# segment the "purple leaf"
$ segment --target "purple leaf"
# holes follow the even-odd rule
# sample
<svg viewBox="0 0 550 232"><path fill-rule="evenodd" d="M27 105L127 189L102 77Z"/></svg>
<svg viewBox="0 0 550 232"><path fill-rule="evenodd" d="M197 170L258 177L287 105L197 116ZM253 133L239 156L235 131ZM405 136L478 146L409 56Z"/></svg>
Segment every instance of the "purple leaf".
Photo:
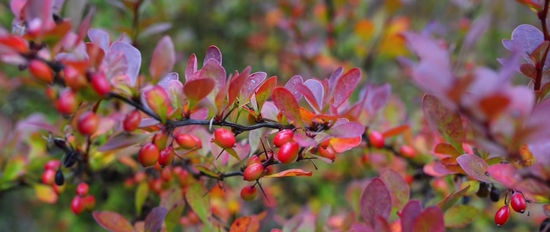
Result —
<svg viewBox="0 0 550 232"><path fill-rule="evenodd" d="M149 26L144 29L143 29L139 35L140 38L146 37L152 35L161 34L165 32L171 28L173 24L165 22L160 22L162 23L156 23Z"/></svg>
<svg viewBox="0 0 550 232"><path fill-rule="evenodd" d="M380 174L380 178L383 180L391 195L392 205L396 208L400 209L408 202L410 193L409 185L407 183L401 175L395 171L391 169L384 169Z"/></svg>
<svg viewBox="0 0 550 232"><path fill-rule="evenodd" d="M490 178L486 175L487 173L487 168L488 166L486 162L478 156L470 154L464 154L456 158L457 163L459 164L461 168L465 171L467 175L480 181L487 182L491 182L491 178Z"/></svg>
<svg viewBox="0 0 550 232"><path fill-rule="evenodd" d="M512 189L516 188L518 183L520 182L522 178L521 176L516 170L512 164L495 164L488 167L487 170L490 176L498 182L502 184L506 187Z"/></svg>
<svg viewBox="0 0 550 232"><path fill-rule="evenodd" d="M389 98L389 97L391 90L391 86L387 83L384 84L379 86L372 86L368 88L368 92L366 94L366 99L364 107L368 110L369 114L374 114L384 106L385 106Z"/></svg>
<svg viewBox="0 0 550 232"><path fill-rule="evenodd" d="M423 97L422 108L425 118L432 130L438 131L441 136L448 142L454 146L455 148L460 149L464 137L464 133L462 125L462 121L460 115L457 113L448 109L445 105L434 96L427 94Z"/></svg>
<svg viewBox="0 0 550 232"><path fill-rule="evenodd" d="M101 29L90 29L88 32L88 36L91 42L97 45L105 52L107 52L109 45L109 34L105 31Z"/></svg>
<svg viewBox="0 0 550 232"><path fill-rule="evenodd" d="M281 87L276 87L273 91L271 97L274 103L281 113L290 120L296 124L301 126L302 122L299 110L300 108L296 100L289 90L285 88Z"/></svg>
<svg viewBox="0 0 550 232"><path fill-rule="evenodd" d="M335 84L338 78L342 75L343 71L343 68L341 67L339 67L333 71L330 75L328 79L328 85L332 87L333 86L335 86ZM333 87L332 89L328 89L330 90L329 96L332 96L334 91Z"/></svg>
<svg viewBox="0 0 550 232"><path fill-rule="evenodd" d="M267 73L263 72L256 72L249 75L244 84L242 87L240 94L240 98L245 99L249 99L251 96L262 83L266 78L267 77Z"/></svg>
<svg viewBox="0 0 550 232"><path fill-rule="evenodd" d="M316 101L320 109L321 110L322 110L324 97L325 97L325 90L323 85L319 80L313 79L309 79L304 82L305 87L306 86L307 86L315 98L314 98Z"/></svg>
<svg viewBox="0 0 550 232"><path fill-rule="evenodd" d="M377 216L381 216L382 218L387 219L390 213L392 207L391 200L391 196L389 191L386 186L382 180L378 178L373 178L363 191L361 195L359 204L360 208L360 214L364 221L369 225L374 226L375 222Z"/></svg>
<svg viewBox="0 0 550 232"><path fill-rule="evenodd" d="M357 68L353 68L338 78L334 86L333 103L333 107L337 107L344 103L350 96L356 87L360 80L361 76L360 70Z"/></svg>
<svg viewBox="0 0 550 232"><path fill-rule="evenodd" d="M221 66L221 64L212 59L210 59L201 69L198 76L201 78L206 78L214 80L216 84L216 89L221 89L225 86L226 82L226 73L225 69Z"/></svg>
<svg viewBox="0 0 550 232"><path fill-rule="evenodd" d="M222 63L222 55L220 50L216 46L212 45L210 46L209 46L207 50L204 58L203 65L207 63L211 59L215 60L219 64L221 65Z"/></svg>
<svg viewBox="0 0 550 232"><path fill-rule="evenodd" d="M303 79L302 76L298 75L296 75L292 77L286 82L284 87L293 95L297 102L299 102L302 96L302 94L297 90L296 86L300 83L300 84L303 83Z"/></svg>
<svg viewBox="0 0 550 232"><path fill-rule="evenodd" d="M418 232L441 232L445 231L445 227L444 222L443 213L439 207L435 206L432 206L427 208L415 219L413 227L413 231Z"/></svg>
<svg viewBox="0 0 550 232"><path fill-rule="evenodd" d="M192 80L192 79L196 78L194 74L197 72L197 61L196 56L195 54L191 54L188 60L184 75L185 75L185 80L188 81Z"/></svg>
<svg viewBox="0 0 550 232"><path fill-rule="evenodd" d="M152 209L152 210L147 216L145 220L145 231L161 231L163 221L169 211L165 208L159 206Z"/></svg>
<svg viewBox="0 0 550 232"><path fill-rule="evenodd" d="M505 48L511 51L518 50L521 54L525 54L523 58L528 59L528 54L530 54L544 41L544 37L542 32L537 28L529 24L523 24L516 27L513 31L511 36L511 40L503 40L503 44Z"/></svg>
<svg viewBox="0 0 550 232"><path fill-rule="evenodd" d="M127 43L123 42L114 42L111 46L109 50L109 57L111 53L118 54L122 54L125 59L126 63L126 69L124 73L129 77L130 81L130 86L135 86L135 85L141 64L141 52L131 45Z"/></svg>
<svg viewBox="0 0 550 232"><path fill-rule="evenodd" d="M410 200L401 211L400 215L401 221L402 232L411 232L413 231L413 227L415 220L422 211L422 207L419 201L417 200Z"/></svg>
<svg viewBox="0 0 550 232"><path fill-rule="evenodd" d="M317 112L321 111L320 110L319 104L317 102L314 95L313 94L309 88L303 84L299 83L294 87L301 93L312 108Z"/></svg>
<svg viewBox="0 0 550 232"><path fill-rule="evenodd" d="M171 71L175 63L175 55L174 44L169 36L164 36L157 44L153 52L149 69L150 74L154 80L156 80L167 73Z"/></svg>
<svg viewBox="0 0 550 232"><path fill-rule="evenodd" d="M365 129L364 126L359 123L353 122L348 122L344 123L341 123L330 128L329 133L331 135L335 137L342 138L352 138L360 136L363 134Z"/></svg>

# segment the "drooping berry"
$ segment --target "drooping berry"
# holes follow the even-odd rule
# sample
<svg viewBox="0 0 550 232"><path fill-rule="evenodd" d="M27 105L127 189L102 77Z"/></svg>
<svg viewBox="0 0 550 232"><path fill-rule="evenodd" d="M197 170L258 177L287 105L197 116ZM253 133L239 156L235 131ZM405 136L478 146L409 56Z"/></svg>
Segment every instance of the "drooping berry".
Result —
<svg viewBox="0 0 550 232"><path fill-rule="evenodd" d="M507 221L509 217L510 211L508 206L506 205L504 206L503 206L497 210L494 217L494 221L497 226L501 226L505 224Z"/></svg>
<svg viewBox="0 0 550 232"><path fill-rule="evenodd" d="M87 84L86 80L83 75L81 75L77 69L71 66L65 66L62 72L65 83L69 87L74 90L77 90L83 87Z"/></svg>
<svg viewBox="0 0 550 232"><path fill-rule="evenodd" d="M296 161L298 155L299 149L299 145L295 142L287 142L280 147L276 155L276 159L280 162L284 164L292 163L292 162Z"/></svg>
<svg viewBox="0 0 550 232"><path fill-rule="evenodd" d="M93 134L97 130L99 123L99 119L96 114L90 111L89 111L82 113L79 117L77 123L77 128L80 133L84 135L89 136Z"/></svg>
<svg viewBox="0 0 550 232"><path fill-rule="evenodd" d="M59 169L58 169L55 174L55 184L59 186L64 184L64 176L61 170Z"/></svg>
<svg viewBox="0 0 550 232"><path fill-rule="evenodd" d="M195 136L190 134L180 133L175 136L176 143L177 142L181 148L186 149L200 148L201 147L201 143L200 139Z"/></svg>
<svg viewBox="0 0 550 232"><path fill-rule="evenodd" d="M56 175L55 170L51 169L46 169L42 174L41 179L42 183L49 185L52 185L50 184L54 183L55 175Z"/></svg>
<svg viewBox="0 0 550 232"><path fill-rule="evenodd" d="M234 134L230 131L224 128L218 128L214 130L214 137L213 141L218 145L223 148L227 148L225 149L231 148L235 145L236 141Z"/></svg>
<svg viewBox="0 0 550 232"><path fill-rule="evenodd" d="M76 110L77 106L77 102L75 94L69 89L64 89L59 93L58 97L54 103L57 110L62 114L68 115L73 113Z"/></svg>
<svg viewBox="0 0 550 232"><path fill-rule="evenodd" d="M49 66L45 63L39 60L34 59L29 62L28 67L31 74L36 78L47 83L51 83L53 81L53 77L54 77L53 73Z"/></svg>
<svg viewBox="0 0 550 232"><path fill-rule="evenodd" d="M404 145L399 148L399 153L403 156L409 158L414 158L416 155L416 153L413 147L406 145Z"/></svg>
<svg viewBox="0 0 550 232"><path fill-rule="evenodd" d="M242 188L240 194L241 198L246 201L250 201L254 199L255 198L257 194L257 190L254 185L250 185Z"/></svg>
<svg viewBox="0 0 550 232"><path fill-rule="evenodd" d="M95 73L90 76L90 83L93 89L99 96L103 96L110 92L111 87L109 82L106 78L102 73Z"/></svg>
<svg viewBox="0 0 550 232"><path fill-rule="evenodd" d="M81 197L79 196L75 196L72 200L70 204L70 208L73 213L77 215L83 212L84 208L84 205Z"/></svg>
<svg viewBox="0 0 550 232"><path fill-rule="evenodd" d="M88 183L87 185L85 182L82 182L78 184L76 189L75 191L78 195L83 196L84 196L88 193L89 189Z"/></svg>
<svg viewBox="0 0 550 232"><path fill-rule="evenodd" d="M244 169L243 174L243 179L247 181L254 181L258 179L262 176L264 169L263 165L260 163L252 163Z"/></svg>
<svg viewBox="0 0 550 232"><path fill-rule="evenodd" d="M175 152L171 146L169 146L164 149L160 151L158 161L160 165L165 166L170 165L172 162L174 155L175 157Z"/></svg>
<svg viewBox="0 0 550 232"><path fill-rule="evenodd" d="M383 134L377 131L371 131L368 135L369 142L372 146L376 148L380 148L384 147L384 138Z"/></svg>
<svg viewBox="0 0 550 232"><path fill-rule="evenodd" d="M511 199L510 197L510 203L513 210L520 213L524 213L526 208L526 201L524 195L519 192L514 192L512 195Z"/></svg>
<svg viewBox="0 0 550 232"><path fill-rule="evenodd" d="M294 133L293 131L289 129L287 129L277 132L273 139L273 142L276 147L280 147L286 143L292 141L293 139Z"/></svg>
<svg viewBox="0 0 550 232"><path fill-rule="evenodd" d="M128 132L135 131L133 130L137 129L141 121L141 115L139 111L137 110L133 110L135 111L132 111L126 115L123 121L123 129Z"/></svg>
<svg viewBox="0 0 550 232"><path fill-rule="evenodd" d="M141 164L145 167L151 166L155 164L158 160L159 156L159 151L156 145L152 143L146 143L140 150L138 155L138 159Z"/></svg>

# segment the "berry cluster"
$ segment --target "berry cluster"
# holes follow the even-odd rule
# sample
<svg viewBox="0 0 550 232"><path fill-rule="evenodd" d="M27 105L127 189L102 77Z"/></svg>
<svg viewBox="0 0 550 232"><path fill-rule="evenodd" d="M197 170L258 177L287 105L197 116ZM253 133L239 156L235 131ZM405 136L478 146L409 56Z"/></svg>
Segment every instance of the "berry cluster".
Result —
<svg viewBox="0 0 550 232"><path fill-rule="evenodd" d="M89 189L89 185L84 182L82 182L77 185L76 191L75 189L76 194L71 201L70 206L71 211L75 214L77 214L77 215L81 213L85 210L91 210L94 208L95 204L95 197L92 195L88 195Z"/></svg>
<svg viewBox="0 0 550 232"><path fill-rule="evenodd" d="M62 192L64 184L64 178L63 174L60 169L60 161L58 160L49 160L44 166L44 172L42 173L41 180L43 184L50 185L53 189L56 194L60 194Z"/></svg>
<svg viewBox="0 0 550 232"><path fill-rule="evenodd" d="M498 209L495 214L494 219L495 224L498 226L502 226L503 225L507 222L510 215L510 206L511 206L513 210L519 213L524 213L526 209L527 203L527 202L522 192L513 191L512 195L509 200L509 202L505 201L505 205Z"/></svg>

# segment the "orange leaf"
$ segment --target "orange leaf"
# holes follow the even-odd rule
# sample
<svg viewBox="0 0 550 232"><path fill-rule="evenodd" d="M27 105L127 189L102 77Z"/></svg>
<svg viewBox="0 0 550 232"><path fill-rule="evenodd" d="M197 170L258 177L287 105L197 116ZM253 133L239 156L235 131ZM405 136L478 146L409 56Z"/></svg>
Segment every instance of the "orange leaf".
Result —
<svg viewBox="0 0 550 232"><path fill-rule="evenodd" d="M352 138L332 138L330 139L330 143L335 152L340 153L344 152L357 146L361 143L361 138L359 135L358 137Z"/></svg>
<svg viewBox="0 0 550 232"><path fill-rule="evenodd" d="M114 232L132 232L134 231L132 225L123 217L119 214L114 212L106 211L94 211L92 214L97 223L104 228L109 231Z"/></svg>
<svg viewBox="0 0 550 232"><path fill-rule="evenodd" d="M440 143L436 145L433 152L435 153L449 155L456 158L457 157L461 155L451 144L445 143Z"/></svg>
<svg viewBox="0 0 550 232"><path fill-rule="evenodd" d="M398 126L385 131L382 133L385 139L386 138L387 138L401 134L410 129L409 125L400 125L402 126Z"/></svg>
<svg viewBox="0 0 550 232"><path fill-rule="evenodd" d="M264 177L269 178L290 177L293 176L311 176L313 172L309 171L305 171L301 169L289 169L273 174L264 176Z"/></svg>
<svg viewBox="0 0 550 232"><path fill-rule="evenodd" d="M229 231L232 232L252 232L259 231L260 223L261 220L265 217L266 213L267 212L263 212L258 215L248 216L237 218L232 224Z"/></svg>
<svg viewBox="0 0 550 232"><path fill-rule="evenodd" d="M510 100L507 96L501 95L494 95L482 99L479 103L479 106L483 112L489 119L493 119L494 118L504 110L509 105L510 101Z"/></svg>

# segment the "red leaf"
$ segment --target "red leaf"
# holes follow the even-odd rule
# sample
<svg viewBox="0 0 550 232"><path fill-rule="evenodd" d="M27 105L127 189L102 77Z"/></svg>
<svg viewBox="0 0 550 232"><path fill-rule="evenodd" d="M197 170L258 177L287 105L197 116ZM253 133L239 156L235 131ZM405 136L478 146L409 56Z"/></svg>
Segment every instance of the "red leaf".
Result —
<svg viewBox="0 0 550 232"><path fill-rule="evenodd" d="M422 211L422 207L419 201L417 200L410 200L400 212L401 224L402 232L412 232L413 230L413 225L415 221L415 220L421 212Z"/></svg>
<svg viewBox="0 0 550 232"><path fill-rule="evenodd" d="M439 207L435 206L432 206L427 208L415 219L413 227L413 231L418 232L441 232L445 231L443 213Z"/></svg>
<svg viewBox="0 0 550 232"><path fill-rule="evenodd" d="M163 221L169 211L166 208L162 207L156 207L151 210L151 211L147 216L145 220L145 231L161 231Z"/></svg>
<svg viewBox="0 0 550 232"><path fill-rule="evenodd" d="M488 166L486 162L478 156L470 154L464 154L456 158L457 162L464 171L469 176L483 182L491 182L491 177L490 179L487 175L487 170Z"/></svg>
<svg viewBox="0 0 550 232"><path fill-rule="evenodd" d="M280 172L269 175L263 176L266 178L276 178L283 177L300 176L311 176L313 172L309 171L305 171L301 169L289 169Z"/></svg>
<svg viewBox="0 0 550 232"><path fill-rule="evenodd" d="M375 221L377 216L387 219L390 213L392 207L391 200L391 196L389 191L386 186L382 180L378 178L374 178L366 187L361 194L359 206L360 214L363 219L368 225L373 226L375 225Z"/></svg>
<svg viewBox="0 0 550 232"><path fill-rule="evenodd" d="M300 115L299 106L296 100L290 91L283 87L277 87L272 91L271 97L274 103L281 113L296 124L301 126L302 122Z"/></svg>
<svg viewBox="0 0 550 232"><path fill-rule="evenodd" d="M276 76L272 76L263 82L255 92L255 96L258 109L258 111L261 111L261 109L264 103L267 99L272 93L273 89L277 86L277 78Z"/></svg>
<svg viewBox="0 0 550 232"><path fill-rule="evenodd" d="M251 96L258 88L262 82L265 84L264 80L266 79L267 75L265 72L256 72L249 75L247 80L244 84L241 90L240 97L243 99L249 99Z"/></svg>
<svg viewBox="0 0 550 232"><path fill-rule="evenodd" d="M184 84L183 91L186 96L189 100L193 102L197 102L201 100L207 96L213 89L215 84L214 80L205 78L200 78L202 79L197 79L189 81Z"/></svg>
<svg viewBox="0 0 550 232"><path fill-rule="evenodd" d="M354 122L348 122L344 123L341 123L330 128L329 133L331 135L335 137L342 138L354 138L362 135L363 134L365 129L364 126L358 123Z"/></svg>
<svg viewBox="0 0 550 232"><path fill-rule="evenodd" d="M495 164L488 167L487 171L491 177L508 188L512 189L515 188L517 183L522 180L522 176L518 174L516 170L512 164Z"/></svg>
<svg viewBox="0 0 550 232"><path fill-rule="evenodd" d="M112 232L133 232L134 230L131 224L124 218L119 214L114 212L106 211L94 211L92 214L97 223L105 229Z"/></svg>
<svg viewBox="0 0 550 232"><path fill-rule="evenodd" d="M174 44L169 36L164 36L157 44L153 52L149 69L150 74L154 80L156 80L167 73L171 71L175 63L175 55Z"/></svg>
<svg viewBox="0 0 550 232"><path fill-rule="evenodd" d="M195 54L191 54L187 62L186 68L184 73L186 81L189 81L195 79L194 76L194 75L197 71L197 61L196 56Z"/></svg>
<svg viewBox="0 0 550 232"><path fill-rule="evenodd" d="M353 68L338 78L336 82L334 87L333 104L334 107L337 107L344 103L350 96L356 87L360 80L361 76L360 70L357 68Z"/></svg>
<svg viewBox="0 0 550 232"><path fill-rule="evenodd" d="M386 169L380 173L380 178L383 180L391 195L392 205L396 208L400 209L408 202L410 193L409 185L407 183L401 175L395 171L391 169Z"/></svg>
<svg viewBox="0 0 550 232"><path fill-rule="evenodd" d="M213 45L212 45L210 46L209 46L206 52L204 59L203 64L205 64L210 60L214 60L218 62L220 65L222 62L222 56L221 51L218 49L219 48Z"/></svg>
<svg viewBox="0 0 550 232"><path fill-rule="evenodd" d="M0 37L0 45L2 45L10 48L17 52L21 53L25 53L28 51L28 47L27 42L22 38L17 36L9 35L5 35L7 36Z"/></svg>
<svg viewBox="0 0 550 232"><path fill-rule="evenodd" d="M227 105L231 105L237 97L241 91L242 88L249 75L251 67L249 66L244 69L242 73L234 75L229 84L228 95L228 101ZM248 99L239 99L242 101L248 101Z"/></svg>
<svg viewBox="0 0 550 232"><path fill-rule="evenodd" d="M353 148L357 146L361 143L361 138L359 135L358 137L352 138L332 138L330 139L330 143L332 147L336 153L341 153Z"/></svg>
<svg viewBox="0 0 550 232"><path fill-rule="evenodd" d="M464 137L464 133L462 125L462 121L460 115L456 112L450 110L443 105L436 97L432 95L427 94L423 96L422 106L423 112L426 119L429 125L434 131L438 131L441 136L448 142L454 146L457 150L461 149L461 144Z"/></svg>

